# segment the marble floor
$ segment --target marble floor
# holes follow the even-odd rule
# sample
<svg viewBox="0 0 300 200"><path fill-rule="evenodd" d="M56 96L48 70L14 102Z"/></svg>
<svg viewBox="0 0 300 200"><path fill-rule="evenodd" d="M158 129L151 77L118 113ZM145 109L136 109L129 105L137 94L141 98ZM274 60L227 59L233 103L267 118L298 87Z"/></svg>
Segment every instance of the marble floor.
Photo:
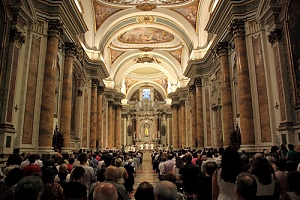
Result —
<svg viewBox="0 0 300 200"><path fill-rule="evenodd" d="M151 157L151 151L145 151L143 155L143 161L138 170L137 169L137 174L135 180L134 188L134 192L131 195L132 198L134 198L134 193L136 190L136 189L141 182L147 181L153 185L155 188L155 186L158 181L158 174L154 172L153 172L152 168Z"/></svg>

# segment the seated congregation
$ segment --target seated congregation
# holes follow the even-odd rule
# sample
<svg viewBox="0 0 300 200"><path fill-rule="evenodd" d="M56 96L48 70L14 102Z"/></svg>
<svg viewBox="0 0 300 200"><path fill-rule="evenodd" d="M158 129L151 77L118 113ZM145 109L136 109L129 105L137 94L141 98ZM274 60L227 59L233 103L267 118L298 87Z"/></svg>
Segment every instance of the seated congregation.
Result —
<svg viewBox="0 0 300 200"><path fill-rule="evenodd" d="M124 152L116 150L82 151L74 152L72 156L63 156L58 153L47 160L43 160L39 154L20 154L20 149L15 149L13 153L8 159L5 166L1 171L0 200L14 199L57 200L127 200L133 198L137 200L244 200L293 200L300 199L300 174L298 164L298 154L294 149L294 145L288 145L289 151L284 146L273 148L251 156L245 152L240 153L231 146L226 148L198 150L194 149L163 150L155 149L151 155L153 174L157 173L158 183L153 184L150 180L142 181L137 188L133 188L136 177L145 155L142 151L130 152Z"/></svg>

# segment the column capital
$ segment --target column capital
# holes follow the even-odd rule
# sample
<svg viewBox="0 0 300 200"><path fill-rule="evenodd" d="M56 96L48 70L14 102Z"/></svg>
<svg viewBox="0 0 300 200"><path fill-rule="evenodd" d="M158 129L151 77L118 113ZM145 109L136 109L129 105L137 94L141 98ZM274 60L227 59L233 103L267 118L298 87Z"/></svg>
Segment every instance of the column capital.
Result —
<svg viewBox="0 0 300 200"><path fill-rule="evenodd" d="M98 85L97 90L98 94L103 94L104 90L104 86Z"/></svg>
<svg viewBox="0 0 300 200"><path fill-rule="evenodd" d="M178 104L172 104L171 107L172 110L177 110L178 108Z"/></svg>
<svg viewBox="0 0 300 200"><path fill-rule="evenodd" d="M192 84L194 85L190 85L189 88L189 92L192 94L196 94L196 85Z"/></svg>
<svg viewBox="0 0 300 200"><path fill-rule="evenodd" d="M186 104L185 103L186 101L185 100L181 100L179 104L180 104L180 107L185 107Z"/></svg>
<svg viewBox="0 0 300 200"><path fill-rule="evenodd" d="M63 25L63 23L61 21L57 20L51 20L50 22L49 20L48 27L48 36L59 37L62 35L63 35L64 30Z"/></svg>
<svg viewBox="0 0 300 200"><path fill-rule="evenodd" d="M19 46L23 45L23 43L24 45L26 40L25 37L22 33L22 32L17 29L12 29L10 32L10 40Z"/></svg>
<svg viewBox="0 0 300 200"><path fill-rule="evenodd" d="M83 92L81 89L78 89L77 92L77 96L80 97L82 96Z"/></svg>
<svg viewBox="0 0 300 200"><path fill-rule="evenodd" d="M219 56L227 56L228 54L228 42L218 42L218 43L215 50L216 50L216 54Z"/></svg>
<svg viewBox="0 0 300 200"><path fill-rule="evenodd" d="M245 24L243 19L235 19L233 20L232 20L230 24L229 31L234 37L241 37L245 36Z"/></svg>
<svg viewBox="0 0 300 200"><path fill-rule="evenodd" d="M97 88L97 87L99 84L99 80L95 78L92 78L92 88Z"/></svg>
<svg viewBox="0 0 300 200"><path fill-rule="evenodd" d="M113 107L114 106L114 102L112 101L108 101L108 107Z"/></svg>
<svg viewBox="0 0 300 200"><path fill-rule="evenodd" d="M202 78L200 77L195 77L194 79L194 83L196 86L197 87L203 86L202 85Z"/></svg>
<svg viewBox="0 0 300 200"><path fill-rule="evenodd" d="M281 40L282 38L282 30L278 28L276 28L272 30L268 36L268 40L272 45Z"/></svg>
<svg viewBox="0 0 300 200"><path fill-rule="evenodd" d="M73 57L77 55L78 51L78 45L75 43L66 42L65 45L65 55L67 56L71 56Z"/></svg>
<svg viewBox="0 0 300 200"><path fill-rule="evenodd" d="M118 104L114 104L114 109L116 110L120 110L122 107L122 105Z"/></svg>

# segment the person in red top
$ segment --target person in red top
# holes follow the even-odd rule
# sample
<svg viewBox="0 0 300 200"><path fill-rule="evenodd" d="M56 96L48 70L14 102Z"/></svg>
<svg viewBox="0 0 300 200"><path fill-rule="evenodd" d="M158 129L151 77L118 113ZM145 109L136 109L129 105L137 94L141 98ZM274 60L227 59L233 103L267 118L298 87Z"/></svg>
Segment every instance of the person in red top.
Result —
<svg viewBox="0 0 300 200"><path fill-rule="evenodd" d="M31 154L28 158L28 159L30 163L29 165L23 167L22 169L24 177L26 176L30 176L32 173L36 172L41 174L42 173L40 167L40 166L35 164L36 159L36 155L35 154Z"/></svg>

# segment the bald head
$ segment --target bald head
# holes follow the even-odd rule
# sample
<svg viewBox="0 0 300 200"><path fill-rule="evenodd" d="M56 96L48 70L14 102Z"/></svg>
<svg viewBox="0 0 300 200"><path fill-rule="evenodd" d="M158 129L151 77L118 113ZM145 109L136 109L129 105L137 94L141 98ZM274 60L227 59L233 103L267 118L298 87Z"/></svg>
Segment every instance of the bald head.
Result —
<svg viewBox="0 0 300 200"><path fill-rule="evenodd" d="M102 182L98 184L98 185L95 189L93 193L93 200L118 200L118 194L116 188L113 184L105 182Z"/></svg>
<svg viewBox="0 0 300 200"><path fill-rule="evenodd" d="M156 185L155 189L154 190L155 199L158 200L177 200L177 186L173 183L169 181L159 181Z"/></svg>
<svg viewBox="0 0 300 200"><path fill-rule="evenodd" d="M118 171L117 172L117 168L113 166L109 166L105 171L105 179L116 180Z"/></svg>

